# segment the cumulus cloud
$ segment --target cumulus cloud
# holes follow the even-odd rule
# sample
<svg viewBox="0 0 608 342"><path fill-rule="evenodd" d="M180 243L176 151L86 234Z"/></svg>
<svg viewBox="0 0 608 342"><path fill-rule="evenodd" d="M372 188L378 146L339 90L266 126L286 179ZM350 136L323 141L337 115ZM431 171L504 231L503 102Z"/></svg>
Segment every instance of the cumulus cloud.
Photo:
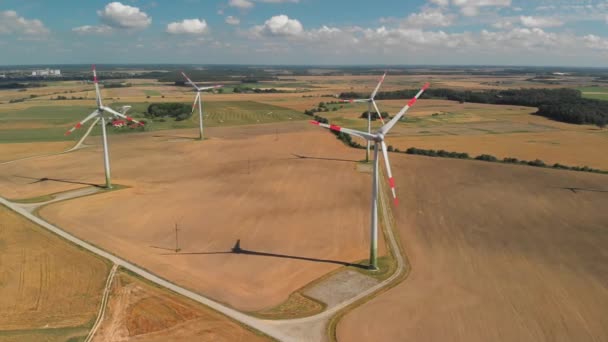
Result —
<svg viewBox="0 0 608 342"><path fill-rule="evenodd" d="M264 25L254 26L250 31L256 35L283 36L297 36L303 33L304 30L302 24L296 19L292 19L285 15L277 15L279 16L274 16L269 19L265 21Z"/></svg>
<svg viewBox="0 0 608 342"><path fill-rule="evenodd" d="M227 16L225 19L225 22L230 25L239 25L240 23L240 19L236 17L231 16Z"/></svg>
<svg viewBox="0 0 608 342"><path fill-rule="evenodd" d="M544 17L521 16L520 21L524 26L529 27L543 28L550 27L558 27L563 25L564 23L558 19L554 18Z"/></svg>
<svg viewBox="0 0 608 342"><path fill-rule="evenodd" d="M604 50L608 51L608 39L602 38L598 36L591 34L583 37L583 41L584 41L587 47L598 50Z"/></svg>
<svg viewBox="0 0 608 342"><path fill-rule="evenodd" d="M126 29L142 29L147 27L151 24L152 20L146 13L141 11L139 8L123 4L119 2L112 2L107 4L103 10L100 10L96 12L105 24L115 28Z"/></svg>
<svg viewBox="0 0 608 342"><path fill-rule="evenodd" d="M206 33L208 30L208 26L206 20L192 19L185 19L180 22L173 22L167 25L166 32L172 34L184 34L197 35Z"/></svg>
<svg viewBox="0 0 608 342"><path fill-rule="evenodd" d="M5 11L0 11L0 34L18 34L32 36L46 35L50 32L40 20L36 19L27 19L21 16L19 16L17 12L12 10Z"/></svg>
<svg viewBox="0 0 608 342"><path fill-rule="evenodd" d="M452 25L454 21L455 16L451 14L444 14L442 10L428 8L419 13L413 13L406 18L403 22L403 26L411 26L420 28L425 27L447 27Z"/></svg>
<svg viewBox="0 0 608 342"><path fill-rule="evenodd" d="M480 8L485 7L511 7L511 0L452 0L453 5L459 7L462 14L466 16L475 16L479 14Z"/></svg>
<svg viewBox="0 0 608 342"><path fill-rule="evenodd" d="M252 1L248 0L230 0L229 2L229 6L241 9L249 9L254 7L254 3Z"/></svg>
<svg viewBox="0 0 608 342"><path fill-rule="evenodd" d="M430 2L440 6L445 7L449 5L449 0L430 0Z"/></svg>
<svg viewBox="0 0 608 342"><path fill-rule="evenodd" d="M83 25L85 26L81 26L72 28L72 31L76 33L83 34L105 34L109 33L113 30L110 26L104 25L92 26L94 25Z"/></svg>
<svg viewBox="0 0 608 342"><path fill-rule="evenodd" d="M288 3L298 3L301 1L299 0L230 0L229 2L229 6L241 9L249 9L254 7L255 6L254 2L265 3L277 4Z"/></svg>

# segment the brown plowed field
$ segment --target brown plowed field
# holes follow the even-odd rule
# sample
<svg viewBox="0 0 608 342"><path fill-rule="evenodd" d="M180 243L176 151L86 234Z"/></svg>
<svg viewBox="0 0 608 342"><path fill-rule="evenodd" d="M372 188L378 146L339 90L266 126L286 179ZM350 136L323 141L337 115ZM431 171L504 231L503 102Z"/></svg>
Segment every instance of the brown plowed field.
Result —
<svg viewBox="0 0 608 342"><path fill-rule="evenodd" d="M131 188L54 204L40 210L41 216L80 237L186 287L243 310L259 310L279 304L295 290L347 262L366 259L368 247L370 175L356 171L356 161L364 158L364 151L350 149L335 140L334 136L304 122L208 130L211 139L201 143L180 138L188 135L185 131L160 132L114 137L110 141L114 180ZM11 164L0 168L0 194L12 198L32 197L83 186L79 183L100 183L103 179L101 148L95 147L74 153ZM174 254L176 222L179 229L180 255ZM239 238L245 253L234 254L230 251ZM61 181L31 182L44 177Z"/></svg>
<svg viewBox="0 0 608 342"><path fill-rule="evenodd" d="M0 205L0 340L39 341L60 341L69 337L86 335L89 323L95 319L99 306L109 266L99 258L89 254L36 225L5 207Z"/></svg>
<svg viewBox="0 0 608 342"><path fill-rule="evenodd" d="M112 290L104 318L92 341L106 342L121 341L209 341L266 341L269 340L241 326L227 318L203 306L161 289L124 272L119 272L114 279Z"/></svg>
<svg viewBox="0 0 608 342"><path fill-rule="evenodd" d="M342 341L608 341L608 176L476 162L393 155L392 160L402 202L400 209L395 211L398 231L412 268L408 278L395 287L348 313L338 325L337 337Z"/></svg>

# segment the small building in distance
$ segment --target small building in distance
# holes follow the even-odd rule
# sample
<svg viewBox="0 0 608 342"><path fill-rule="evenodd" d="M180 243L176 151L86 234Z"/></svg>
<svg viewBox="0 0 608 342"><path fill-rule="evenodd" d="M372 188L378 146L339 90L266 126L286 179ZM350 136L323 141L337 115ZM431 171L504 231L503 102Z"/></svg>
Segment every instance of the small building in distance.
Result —
<svg viewBox="0 0 608 342"><path fill-rule="evenodd" d="M49 76L61 76L61 70L59 69L51 69L47 68L47 69L34 70L31 75L32 77Z"/></svg>

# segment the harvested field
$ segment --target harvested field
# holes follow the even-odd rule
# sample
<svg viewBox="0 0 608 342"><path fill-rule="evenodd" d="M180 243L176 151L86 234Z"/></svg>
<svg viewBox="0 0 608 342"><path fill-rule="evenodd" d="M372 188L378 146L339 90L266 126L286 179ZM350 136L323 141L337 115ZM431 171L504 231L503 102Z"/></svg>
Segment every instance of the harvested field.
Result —
<svg viewBox="0 0 608 342"><path fill-rule="evenodd" d="M0 150L0 163L13 160L52 153L58 153L66 150L74 145L72 142L47 142L45 143L26 143L4 144Z"/></svg>
<svg viewBox="0 0 608 342"><path fill-rule="evenodd" d="M293 291L348 262L366 259L368 247L369 174L357 172L356 161L363 158L364 152L336 143L335 137L305 123L287 123L209 130L210 141L198 142L176 139L184 136L182 131L117 136L110 141L114 182L131 188L49 205L39 212L43 217L78 236L177 283L242 310L253 311L273 307L286 300ZM40 158L0 167L0 194L10 198L28 198L79 187L84 183L98 183L104 180L99 146L65 155ZM175 224L179 224L179 254L175 256ZM231 253L231 249L239 238L244 253ZM50 180L33 182L42 177Z"/></svg>
<svg viewBox="0 0 608 342"><path fill-rule="evenodd" d="M127 273L121 270L115 277L110 298L105 316L92 341L106 342L117 341L187 341L268 341L264 337L253 332L208 308L196 303L189 301Z"/></svg>
<svg viewBox="0 0 608 342"><path fill-rule="evenodd" d="M394 211L401 241L411 263L411 273L403 282L346 315L338 325L337 336L342 341L604 341L608 339L608 212L608 176L476 162L405 156L394 154L391 160L398 184L398 191L402 200L401 209Z"/></svg>
<svg viewBox="0 0 608 342"><path fill-rule="evenodd" d="M109 267L103 260L91 255L48 232L8 209L0 205L0 341L64 341L72 337L85 336L96 317Z"/></svg>

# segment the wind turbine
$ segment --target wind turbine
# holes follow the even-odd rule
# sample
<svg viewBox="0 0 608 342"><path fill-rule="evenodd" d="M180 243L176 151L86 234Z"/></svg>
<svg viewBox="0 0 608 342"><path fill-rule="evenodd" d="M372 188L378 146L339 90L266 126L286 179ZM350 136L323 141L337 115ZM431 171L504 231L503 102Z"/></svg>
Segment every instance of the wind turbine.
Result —
<svg viewBox="0 0 608 342"><path fill-rule="evenodd" d="M96 93L96 101L97 109L65 133L65 135L69 135L74 131L90 120L96 118L86 135L88 135L93 126L99 121L101 121L104 158L104 165L106 181L106 189L112 189L109 156L106 127L106 120L110 116L114 116L121 117L130 122L134 122L140 125L144 124L125 115L130 106L124 106L120 109L124 114L117 112L111 108L103 105L101 97L95 65L92 66L93 77Z"/></svg>
<svg viewBox="0 0 608 342"><path fill-rule="evenodd" d="M368 113L367 117L368 121L368 133L372 134L371 133L371 114L372 106L375 108L376 112L380 119L383 125L385 124L379 109L378 108L375 101L375 98L387 74L386 71L380 79L378 84L372 93L370 98L364 99L357 99L343 100L340 102L347 103L368 103ZM370 161L369 160L370 146L371 145L369 140L367 141L366 156L366 162Z"/></svg>
<svg viewBox="0 0 608 342"><path fill-rule="evenodd" d="M182 73L183 77L187 80L190 85L196 90L197 94L194 101L192 108L192 112L193 112L198 101L199 117L199 129L200 133L199 140L204 140L203 127L203 114L202 105L201 92L206 90L215 89L223 87L222 85L218 85L207 87L198 87L183 71Z"/></svg>
<svg viewBox="0 0 608 342"><path fill-rule="evenodd" d="M418 93L393 118L374 133L369 133L328 124L324 124L317 121L311 121L311 123L334 131L341 132L365 139L369 143L374 142L374 148L373 172L372 191L371 222L370 269L378 270L377 261L378 227L378 171L379 161L378 156L379 150L381 147L383 155L390 185L395 204L398 205L398 201L395 190L395 182L391 171L386 143L384 141L386 135L417 100L429 86L427 82Z"/></svg>

